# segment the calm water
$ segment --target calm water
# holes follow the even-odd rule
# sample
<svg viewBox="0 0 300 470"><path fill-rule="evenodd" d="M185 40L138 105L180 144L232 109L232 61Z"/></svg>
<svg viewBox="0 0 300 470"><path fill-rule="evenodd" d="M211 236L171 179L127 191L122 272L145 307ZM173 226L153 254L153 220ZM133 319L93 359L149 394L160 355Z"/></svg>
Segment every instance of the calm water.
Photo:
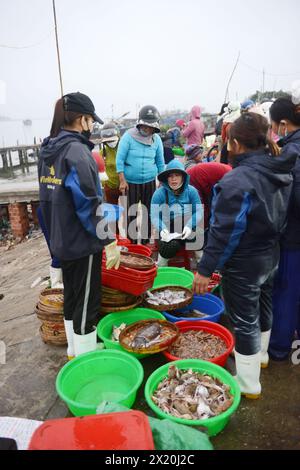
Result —
<svg viewBox="0 0 300 470"><path fill-rule="evenodd" d="M38 143L46 137L49 133L51 123L51 119L47 120L33 120L31 126L24 125L22 121L0 121L0 147L4 147L15 146L18 142L20 146L21 145L30 145L34 143L34 138L36 138L36 142Z"/></svg>

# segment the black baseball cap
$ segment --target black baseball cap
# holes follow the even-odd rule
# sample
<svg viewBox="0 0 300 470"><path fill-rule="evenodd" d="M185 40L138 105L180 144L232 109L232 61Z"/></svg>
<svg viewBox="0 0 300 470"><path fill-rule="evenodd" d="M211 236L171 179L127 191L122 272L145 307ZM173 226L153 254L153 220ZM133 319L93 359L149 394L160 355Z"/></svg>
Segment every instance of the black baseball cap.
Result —
<svg viewBox="0 0 300 470"><path fill-rule="evenodd" d="M95 112L95 108L93 103L90 98L86 95L79 92L73 92L75 93L70 93L63 96L63 102L65 111L77 112L84 114L88 114L92 116L95 122L102 124L104 123L97 115Z"/></svg>

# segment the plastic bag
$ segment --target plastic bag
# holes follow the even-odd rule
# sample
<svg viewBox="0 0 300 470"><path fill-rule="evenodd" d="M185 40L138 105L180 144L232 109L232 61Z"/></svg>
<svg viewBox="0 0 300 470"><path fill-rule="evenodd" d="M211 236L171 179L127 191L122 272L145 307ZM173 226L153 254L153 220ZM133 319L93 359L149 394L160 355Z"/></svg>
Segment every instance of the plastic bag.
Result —
<svg viewBox="0 0 300 470"><path fill-rule="evenodd" d="M148 416L150 426L152 430L153 438L156 450L213 450L213 447L207 435L203 432L191 427L183 425L167 420L162 420ZM108 402L101 402L97 409L97 414L105 414L115 412L129 411L129 408L119 404Z"/></svg>

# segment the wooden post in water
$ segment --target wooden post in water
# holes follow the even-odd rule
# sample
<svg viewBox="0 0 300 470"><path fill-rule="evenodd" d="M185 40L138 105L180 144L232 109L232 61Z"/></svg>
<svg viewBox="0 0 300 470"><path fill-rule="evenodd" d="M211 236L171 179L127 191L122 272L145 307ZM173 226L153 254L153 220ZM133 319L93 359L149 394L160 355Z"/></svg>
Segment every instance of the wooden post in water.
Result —
<svg viewBox="0 0 300 470"><path fill-rule="evenodd" d="M28 158L27 149L24 149L24 159L25 167L28 174L29 172L29 165Z"/></svg>
<svg viewBox="0 0 300 470"><path fill-rule="evenodd" d="M9 163L11 176L14 176L13 165L12 161L11 150L9 150L8 153L9 159Z"/></svg>
<svg viewBox="0 0 300 470"><path fill-rule="evenodd" d="M5 174L8 170L8 166L7 155L6 151L3 151L1 154L3 166L3 171Z"/></svg>
<svg viewBox="0 0 300 470"><path fill-rule="evenodd" d="M22 173L25 174L24 162L23 157L23 152L21 148L19 151L18 149L19 160L20 166L22 170Z"/></svg>

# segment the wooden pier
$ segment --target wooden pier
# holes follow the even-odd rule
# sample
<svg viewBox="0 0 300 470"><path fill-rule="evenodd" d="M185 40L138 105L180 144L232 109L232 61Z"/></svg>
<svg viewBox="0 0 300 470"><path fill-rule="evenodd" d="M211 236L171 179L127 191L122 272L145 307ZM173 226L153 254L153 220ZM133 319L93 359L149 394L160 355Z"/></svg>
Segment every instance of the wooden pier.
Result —
<svg viewBox="0 0 300 470"><path fill-rule="evenodd" d="M0 167L0 176L5 177L13 177L16 170L21 170L23 174L29 173L29 167L37 164L40 148L40 144L35 144L31 145L23 145L19 146L9 147L0 148L0 154L1 158L0 165L2 160L2 167Z"/></svg>

